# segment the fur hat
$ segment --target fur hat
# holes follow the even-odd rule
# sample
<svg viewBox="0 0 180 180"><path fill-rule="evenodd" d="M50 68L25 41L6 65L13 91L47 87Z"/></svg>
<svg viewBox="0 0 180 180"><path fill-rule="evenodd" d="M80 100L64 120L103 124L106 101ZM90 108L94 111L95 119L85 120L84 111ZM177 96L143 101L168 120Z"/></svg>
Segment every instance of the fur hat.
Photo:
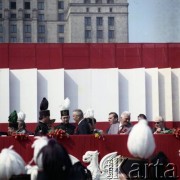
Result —
<svg viewBox="0 0 180 180"><path fill-rule="evenodd" d="M38 119L42 119L43 116L50 116L50 110L47 110L48 108L49 103L48 102L46 98L44 97L41 102L40 105L40 110L39 114L40 118Z"/></svg>
<svg viewBox="0 0 180 180"><path fill-rule="evenodd" d="M20 120L25 121L26 115L24 112L20 111L17 115L18 116L18 120Z"/></svg>
<svg viewBox="0 0 180 180"><path fill-rule="evenodd" d="M70 102L69 98L66 98L60 107L60 111L61 117L64 116L69 116L69 112Z"/></svg>
<svg viewBox="0 0 180 180"><path fill-rule="evenodd" d="M9 124L8 126L12 128L13 128L17 129L18 127L17 118L18 120L17 112L14 110L9 116L8 118Z"/></svg>
<svg viewBox="0 0 180 180"><path fill-rule="evenodd" d="M155 149L155 143L153 135L151 130L147 123L147 121L142 119L143 120L139 121L136 125L134 125L129 135L127 145L129 152L135 157L141 158L142 159L146 159L150 157L154 151Z"/></svg>

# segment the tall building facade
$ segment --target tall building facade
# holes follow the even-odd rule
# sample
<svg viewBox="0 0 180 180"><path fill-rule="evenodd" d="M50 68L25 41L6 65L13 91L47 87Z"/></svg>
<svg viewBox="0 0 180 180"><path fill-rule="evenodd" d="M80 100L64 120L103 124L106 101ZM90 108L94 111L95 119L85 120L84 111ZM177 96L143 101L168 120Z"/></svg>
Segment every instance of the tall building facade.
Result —
<svg viewBox="0 0 180 180"><path fill-rule="evenodd" d="M90 42L94 43L98 42L102 43L113 42L128 42L128 5L127 0L0 0L0 42L18 42L37 43L35 42L43 43L47 42L52 43L58 43L56 42L65 43L81 43Z"/></svg>

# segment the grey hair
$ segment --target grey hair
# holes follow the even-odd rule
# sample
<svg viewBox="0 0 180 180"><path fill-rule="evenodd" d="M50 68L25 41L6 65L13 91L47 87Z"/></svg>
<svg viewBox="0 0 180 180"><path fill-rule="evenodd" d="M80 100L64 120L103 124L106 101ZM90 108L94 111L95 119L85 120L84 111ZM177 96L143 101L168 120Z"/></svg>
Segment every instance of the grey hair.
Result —
<svg viewBox="0 0 180 180"><path fill-rule="evenodd" d="M127 117L130 117L131 115L132 114L128 111L125 111L121 113L121 117L125 117L123 116Z"/></svg>
<svg viewBox="0 0 180 180"><path fill-rule="evenodd" d="M80 116L80 118L83 118L83 111L80 109L76 109L72 111L76 113L77 113L78 116Z"/></svg>

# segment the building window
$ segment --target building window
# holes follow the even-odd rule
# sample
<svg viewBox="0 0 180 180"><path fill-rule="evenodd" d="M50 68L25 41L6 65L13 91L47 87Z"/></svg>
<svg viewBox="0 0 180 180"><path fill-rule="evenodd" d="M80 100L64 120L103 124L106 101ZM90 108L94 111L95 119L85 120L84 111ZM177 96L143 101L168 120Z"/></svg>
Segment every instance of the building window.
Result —
<svg viewBox="0 0 180 180"><path fill-rule="evenodd" d="M109 30L108 33L108 38L110 39L114 39L115 37L114 30Z"/></svg>
<svg viewBox="0 0 180 180"><path fill-rule="evenodd" d="M101 8L98 8L98 12L101 12Z"/></svg>
<svg viewBox="0 0 180 180"><path fill-rule="evenodd" d="M15 37L10 37L10 42L17 42L17 38Z"/></svg>
<svg viewBox="0 0 180 180"><path fill-rule="evenodd" d="M114 2L114 0L107 0L108 5L109 4L113 4Z"/></svg>
<svg viewBox="0 0 180 180"><path fill-rule="evenodd" d="M85 39L91 39L91 30L85 30Z"/></svg>
<svg viewBox="0 0 180 180"><path fill-rule="evenodd" d="M10 9L16 9L16 2L10 2Z"/></svg>
<svg viewBox="0 0 180 180"><path fill-rule="evenodd" d="M103 24L103 18L101 17L97 17L96 20L97 26L102 26Z"/></svg>
<svg viewBox="0 0 180 180"><path fill-rule="evenodd" d="M0 33L3 33L3 26L4 25L0 24Z"/></svg>
<svg viewBox="0 0 180 180"><path fill-rule="evenodd" d="M17 33L17 25L13 24L14 25L10 25L10 33Z"/></svg>
<svg viewBox="0 0 180 180"><path fill-rule="evenodd" d="M44 10L44 2L38 2L38 10Z"/></svg>
<svg viewBox="0 0 180 180"><path fill-rule="evenodd" d="M59 25L58 28L58 32L60 33L64 33L64 25Z"/></svg>
<svg viewBox="0 0 180 180"><path fill-rule="evenodd" d="M45 37L39 37L38 40L39 43L44 43L45 41Z"/></svg>
<svg viewBox="0 0 180 180"><path fill-rule="evenodd" d="M25 37L24 40L24 42L31 42L31 37Z"/></svg>
<svg viewBox="0 0 180 180"><path fill-rule="evenodd" d="M40 21L44 21L44 14L38 14L38 20Z"/></svg>
<svg viewBox="0 0 180 180"><path fill-rule="evenodd" d="M89 0L84 0L85 5L86 4L91 3L91 1Z"/></svg>
<svg viewBox="0 0 180 180"><path fill-rule="evenodd" d="M112 8L110 8L109 11L112 12Z"/></svg>
<svg viewBox="0 0 180 180"><path fill-rule="evenodd" d="M102 4L102 0L96 0L96 2L95 0L96 4Z"/></svg>
<svg viewBox="0 0 180 180"><path fill-rule="evenodd" d="M2 19L2 14L0 14L0 19Z"/></svg>
<svg viewBox="0 0 180 180"><path fill-rule="evenodd" d="M91 17L85 17L85 26L91 26Z"/></svg>
<svg viewBox="0 0 180 180"><path fill-rule="evenodd" d="M0 37L0 42L3 42L3 37Z"/></svg>
<svg viewBox="0 0 180 180"><path fill-rule="evenodd" d="M58 1L58 9L64 9L64 2L62 1Z"/></svg>
<svg viewBox="0 0 180 180"><path fill-rule="evenodd" d="M58 16L58 20L60 21L64 21L64 13L59 13Z"/></svg>
<svg viewBox="0 0 180 180"><path fill-rule="evenodd" d="M30 19L30 14L24 14L25 19Z"/></svg>
<svg viewBox="0 0 180 180"><path fill-rule="evenodd" d="M24 5L24 9L30 9L30 2L25 2Z"/></svg>
<svg viewBox="0 0 180 180"><path fill-rule="evenodd" d="M103 39L103 31L101 30L97 30L97 39Z"/></svg>
<svg viewBox="0 0 180 180"><path fill-rule="evenodd" d="M89 8L86 8L86 12L89 12Z"/></svg>
<svg viewBox="0 0 180 180"><path fill-rule="evenodd" d="M108 17L108 25L110 26L114 26L114 17Z"/></svg>
<svg viewBox="0 0 180 180"><path fill-rule="evenodd" d="M31 25L25 25L24 28L25 33L31 33Z"/></svg>
<svg viewBox="0 0 180 180"><path fill-rule="evenodd" d="M59 43L64 43L64 37L59 37Z"/></svg>
<svg viewBox="0 0 180 180"><path fill-rule="evenodd" d="M45 33L45 25L39 25L38 28L38 33Z"/></svg>
<svg viewBox="0 0 180 180"><path fill-rule="evenodd" d="M2 10L2 0L0 0L0 10Z"/></svg>
<svg viewBox="0 0 180 180"><path fill-rule="evenodd" d="M15 13L11 13L10 16L10 18L15 19L16 19L16 14Z"/></svg>

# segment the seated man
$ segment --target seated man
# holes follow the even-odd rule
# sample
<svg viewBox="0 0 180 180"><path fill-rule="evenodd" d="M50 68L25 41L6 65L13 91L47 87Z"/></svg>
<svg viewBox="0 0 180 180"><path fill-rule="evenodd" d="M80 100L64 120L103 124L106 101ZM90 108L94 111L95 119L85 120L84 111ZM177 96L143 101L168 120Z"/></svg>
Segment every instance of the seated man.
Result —
<svg viewBox="0 0 180 180"><path fill-rule="evenodd" d="M108 119L110 127L109 125L109 127L106 131L107 135L108 133L108 132L112 124L114 124L118 123L118 114L115 112L110 112L109 115Z"/></svg>
<svg viewBox="0 0 180 180"><path fill-rule="evenodd" d="M61 110L61 119L62 123L60 123L57 127L56 125L55 129L61 129L65 131L67 133L71 135L73 135L75 130L75 126L69 123L70 118L69 114L69 110Z"/></svg>
<svg viewBox="0 0 180 180"><path fill-rule="evenodd" d="M124 111L121 115L119 122L115 124L112 124L108 132L108 134L128 134L131 130L132 126L130 122L130 115L131 115L128 111Z"/></svg>
<svg viewBox="0 0 180 180"><path fill-rule="evenodd" d="M67 134L72 135L73 135L75 130L75 126L69 123L70 118L69 114L70 100L69 98L66 98L61 105L60 110L61 108L60 112L61 118L62 123L55 127L55 129L60 129L64 130Z"/></svg>
<svg viewBox="0 0 180 180"><path fill-rule="evenodd" d="M155 124L154 123L154 128L152 130L153 133L156 134L161 133L165 133L166 130L170 130L169 129L165 127L164 122L164 121L163 117L159 116L155 118L154 122Z"/></svg>
<svg viewBox="0 0 180 180"><path fill-rule="evenodd" d="M18 130L16 132L20 134L26 134L27 133L26 126L25 122L22 120L18 120Z"/></svg>

